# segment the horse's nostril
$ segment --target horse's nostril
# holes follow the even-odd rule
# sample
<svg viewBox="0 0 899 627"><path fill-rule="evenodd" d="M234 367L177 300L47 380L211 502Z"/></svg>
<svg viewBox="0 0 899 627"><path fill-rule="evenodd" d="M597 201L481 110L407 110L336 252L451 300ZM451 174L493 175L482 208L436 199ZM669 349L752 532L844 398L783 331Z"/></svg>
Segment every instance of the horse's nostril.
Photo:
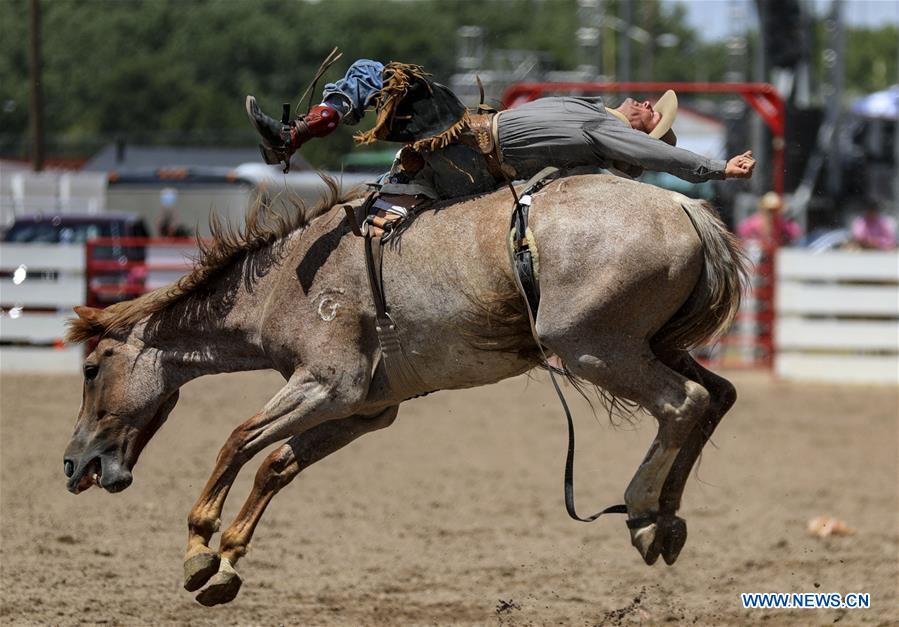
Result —
<svg viewBox="0 0 899 627"><path fill-rule="evenodd" d="M74 472L74 461L67 459L64 462L64 473L67 477L71 477Z"/></svg>

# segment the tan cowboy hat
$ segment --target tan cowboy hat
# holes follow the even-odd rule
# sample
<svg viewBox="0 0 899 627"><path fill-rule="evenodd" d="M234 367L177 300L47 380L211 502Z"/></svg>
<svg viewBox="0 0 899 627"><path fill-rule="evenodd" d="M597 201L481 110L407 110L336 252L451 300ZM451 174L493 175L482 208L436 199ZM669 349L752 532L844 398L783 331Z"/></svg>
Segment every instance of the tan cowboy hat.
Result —
<svg viewBox="0 0 899 627"><path fill-rule="evenodd" d="M668 90L653 104L653 109L661 114L660 121L656 126L648 135L651 137L664 141L670 145L676 146L677 137L671 127L676 117L678 106L677 96L673 90ZM626 117L616 109L607 108L608 112L629 126L631 124Z"/></svg>
<svg viewBox="0 0 899 627"><path fill-rule="evenodd" d="M676 146L677 137L671 127L676 117L678 108L678 102L676 94L673 90L668 90L659 98L653 106L653 109L661 114L660 120L656 127L648 134L652 137L664 141L670 145Z"/></svg>

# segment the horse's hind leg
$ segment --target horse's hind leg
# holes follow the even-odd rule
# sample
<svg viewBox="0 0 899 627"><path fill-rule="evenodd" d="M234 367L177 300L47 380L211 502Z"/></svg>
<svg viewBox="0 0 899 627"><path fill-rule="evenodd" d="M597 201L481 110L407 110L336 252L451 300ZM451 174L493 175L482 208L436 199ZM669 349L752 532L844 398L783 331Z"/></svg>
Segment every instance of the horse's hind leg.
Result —
<svg viewBox="0 0 899 627"><path fill-rule="evenodd" d="M356 415L343 419L329 421L291 438L267 457L258 469L252 490L238 515L222 535L219 553L221 557L221 567L196 598L201 604L210 606L228 602L234 599L240 589L241 579L233 568L239 559L245 555L254 531L268 504L277 493L288 484L304 469L343 447L362 435L388 426L394 422L399 406L392 406L372 416Z"/></svg>
<svg viewBox="0 0 899 627"><path fill-rule="evenodd" d="M589 347L580 343L569 348L552 346L574 373L614 394L636 402L653 415L659 423L658 434L626 490L625 499L632 542L648 564L654 563L660 554L665 541L663 535L658 533L657 520L660 512L663 487L680 452L697 422L706 413L710 395L703 386L666 366L653 354L646 342L614 337L591 341Z"/></svg>
<svg viewBox="0 0 899 627"><path fill-rule="evenodd" d="M703 448L722 418L736 401L736 391L733 385L727 380L701 366L685 351L670 351L656 350L661 360L672 368L691 379L698 381L707 389L710 395L710 401L707 411L694 427L673 465L661 492L659 525L666 528L665 539L661 548L662 556L669 565L676 560L686 539L686 524L675 515L681 504L682 495L689 475Z"/></svg>

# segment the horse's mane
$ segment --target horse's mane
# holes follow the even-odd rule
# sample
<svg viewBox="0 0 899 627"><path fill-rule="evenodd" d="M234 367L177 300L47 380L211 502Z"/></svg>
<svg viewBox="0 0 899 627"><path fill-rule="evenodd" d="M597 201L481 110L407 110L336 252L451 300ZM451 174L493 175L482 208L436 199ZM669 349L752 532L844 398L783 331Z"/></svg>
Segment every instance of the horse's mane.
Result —
<svg viewBox="0 0 899 627"><path fill-rule="evenodd" d="M348 201L359 196L358 188L341 195L339 183L329 176L320 175L326 186L325 194L319 204L310 209L298 198L291 198L293 209L289 217L275 211L264 195L258 194L248 209L243 228L236 229L213 212L210 216L211 241L197 238L199 252L191 271L172 284L152 291L133 299L113 304L91 317L78 317L67 320L66 341L72 343L83 342L95 337L127 330L146 317L164 310L194 293L228 268L248 255L269 247L296 231L305 228L311 221L327 212L334 205Z"/></svg>

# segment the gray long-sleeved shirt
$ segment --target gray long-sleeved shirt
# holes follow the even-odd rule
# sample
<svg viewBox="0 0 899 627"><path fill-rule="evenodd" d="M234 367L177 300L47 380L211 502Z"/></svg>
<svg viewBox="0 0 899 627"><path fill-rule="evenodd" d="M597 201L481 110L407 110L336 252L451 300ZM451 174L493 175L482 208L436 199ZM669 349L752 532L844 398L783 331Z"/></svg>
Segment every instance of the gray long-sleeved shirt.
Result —
<svg viewBox="0 0 899 627"><path fill-rule="evenodd" d="M515 168L518 178L527 179L545 167L572 168L586 166L623 169L622 164L633 168L667 172L690 182L702 182L712 179L725 179L726 161L707 158L668 144L632 128L607 111L601 99L585 99L565 97L539 99L499 113L498 134L503 160ZM488 172L482 154L464 145L452 145L430 153L424 153L426 168L415 177L413 184L385 184L383 192L421 194L434 198L447 198L486 192L496 188L496 183Z"/></svg>
<svg viewBox="0 0 899 627"><path fill-rule="evenodd" d="M724 179L726 162L722 160L713 160L670 145L632 128L607 111L601 99L585 99L566 97L556 97L536 100L500 113L498 124L499 141L504 160L514 167L519 177L526 179L548 165L559 167L573 167L593 165L601 167L614 167L614 162L621 162L644 169L667 172L690 182L701 182L711 179Z"/></svg>

